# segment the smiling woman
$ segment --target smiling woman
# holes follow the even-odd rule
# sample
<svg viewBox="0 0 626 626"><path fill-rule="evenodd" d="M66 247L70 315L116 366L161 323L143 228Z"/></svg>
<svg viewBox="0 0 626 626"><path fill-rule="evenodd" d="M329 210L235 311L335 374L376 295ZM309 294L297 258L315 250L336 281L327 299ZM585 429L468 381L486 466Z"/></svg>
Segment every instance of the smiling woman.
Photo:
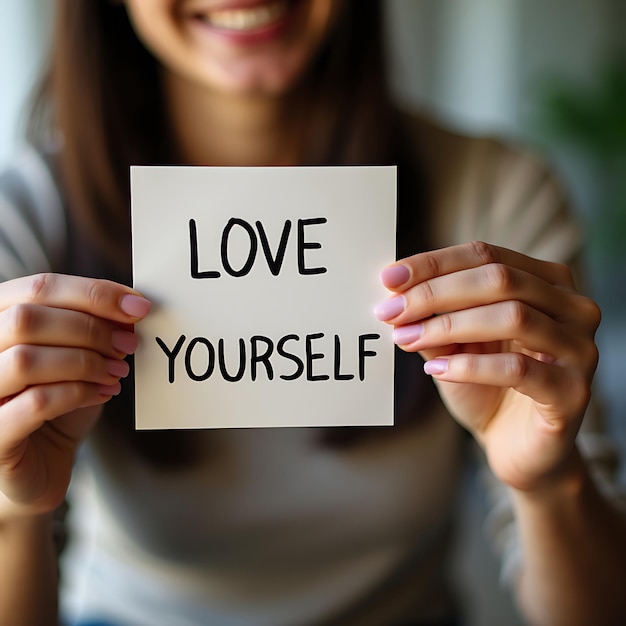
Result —
<svg viewBox="0 0 626 626"><path fill-rule="evenodd" d="M147 4L139 0L127 0L126 5L137 34L168 71L196 83L199 88L208 88L233 94L279 95L288 89L312 60L330 31L343 1L339 0L246 0L195 0L183 1L161 0Z"/></svg>
<svg viewBox="0 0 626 626"><path fill-rule="evenodd" d="M616 490L608 483L614 455L589 398L598 355L594 337L600 319L597 305L578 291L571 268L580 250L580 234L560 185L536 156L494 140L462 136L395 105L389 91L382 33L382 0L158 0L94 1L58 0L52 55L30 120L31 151L0 176L0 512L0 624L46 626L57 622L57 569L52 542L53 514L69 491L72 538L61 561L61 613L71 626L103 620L116 625L393 626L458 624L459 607L447 573L453 529L466 523L457 517L456 496L472 436L481 449L496 504L493 543L504 548L503 569L527 618L534 623L610 626L625 622L626 526ZM134 327L150 314L150 303L130 284L129 165L396 165L398 169L397 261L380 270L390 297L377 308L371 323L393 325L396 349L394 427L376 430L270 429L140 432L134 430L132 384L120 382L131 370L125 358L138 347ZM243 340L222 347L222 361L243 344L246 367L292 388L281 376L336 376L343 389L359 382L379 344L378 334L353 336L359 355L335 370L341 346L330 333ZM164 342L162 362L200 380L219 371L219 338L177 336ZM245 224L251 261L262 235L253 218ZM244 272L247 268L229 260L223 271ZM307 258L305 269L323 269L323 261ZM175 421L188 407L167 407ZM243 311L256 322L257 310Z"/></svg>

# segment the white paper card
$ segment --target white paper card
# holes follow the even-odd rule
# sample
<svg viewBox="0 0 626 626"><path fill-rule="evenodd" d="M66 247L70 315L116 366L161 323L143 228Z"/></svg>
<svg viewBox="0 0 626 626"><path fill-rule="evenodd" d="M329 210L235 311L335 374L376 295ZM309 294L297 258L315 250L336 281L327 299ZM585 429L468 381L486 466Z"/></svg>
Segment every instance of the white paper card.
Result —
<svg viewBox="0 0 626 626"><path fill-rule="evenodd" d="M379 281L379 270L395 259L396 167L292 167L278 168L142 167L131 167L134 286L154 303L149 316L136 327L140 344L135 356L136 429L374 425L392 425L394 361L391 328L374 318L373 307L388 295Z"/></svg>

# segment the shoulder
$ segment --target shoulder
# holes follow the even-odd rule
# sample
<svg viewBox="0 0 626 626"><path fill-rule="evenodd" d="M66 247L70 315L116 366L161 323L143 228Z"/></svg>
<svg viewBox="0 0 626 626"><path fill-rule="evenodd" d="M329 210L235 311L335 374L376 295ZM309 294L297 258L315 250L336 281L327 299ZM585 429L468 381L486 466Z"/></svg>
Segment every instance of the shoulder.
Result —
<svg viewBox="0 0 626 626"><path fill-rule="evenodd" d="M2 274L4 278L41 271L50 271L56 269L56 261L66 241L66 222L65 211L58 186L48 161L41 153L29 146L24 146L0 173L0 241L3 261Z"/></svg>
<svg viewBox="0 0 626 626"><path fill-rule="evenodd" d="M35 194L39 192L47 193L51 191L58 192L58 186L53 173L51 164L54 156L45 154L30 145L22 145L0 171L0 184L3 194L17 193L19 198L26 194Z"/></svg>
<svg viewBox="0 0 626 626"><path fill-rule="evenodd" d="M577 251L582 241L581 230L571 209L569 196L559 176L544 155L525 144L500 137L465 134L449 128L437 121L422 115L403 113L403 119L430 191L432 218L431 222L433 244L439 247L480 239L542 258L567 262Z"/></svg>
<svg viewBox="0 0 626 626"><path fill-rule="evenodd" d="M521 168L540 176L554 175L545 158L536 151L518 141L498 136L481 134L472 134L454 129L449 125L431 116L403 110L400 114L403 125L412 141L415 151L426 174L433 182L448 183L459 180L460 175L466 176L470 173L475 176L480 173L483 177L483 183L495 182L499 179L507 178L512 172Z"/></svg>

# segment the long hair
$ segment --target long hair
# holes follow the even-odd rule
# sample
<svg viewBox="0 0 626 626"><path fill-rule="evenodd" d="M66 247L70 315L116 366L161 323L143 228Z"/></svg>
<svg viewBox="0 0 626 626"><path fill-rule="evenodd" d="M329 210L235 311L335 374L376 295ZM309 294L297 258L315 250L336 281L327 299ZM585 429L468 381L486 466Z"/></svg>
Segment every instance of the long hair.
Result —
<svg viewBox="0 0 626 626"><path fill-rule="evenodd" d="M130 281L129 165L134 164L173 164L180 163L163 105L159 63L136 37L122 2L58 0L52 53L33 106L29 128L30 140L37 144L53 130L63 141L55 162L71 219L90 249L107 269L108 277L126 282ZM398 254L403 257L425 248L427 197L401 116L392 103L386 76L387 63L383 29L382 2L375 0L347 0L330 36L292 92L293 107L306 111L307 124L303 126L301 164L343 165L348 164L399 165ZM171 455L173 434L127 432L148 457L167 463L158 441L165 440ZM111 422L124 422L126 432L133 428L129 412L131 387L126 383L126 394L110 402L106 411L123 417L111 417ZM355 440L370 429L329 429L325 438L331 444ZM398 355L404 364L411 355Z"/></svg>
<svg viewBox="0 0 626 626"><path fill-rule="evenodd" d="M163 114L158 64L138 40L131 27L123 3L59 0L57 4L52 52L31 116L30 137L36 143L51 130L61 135L62 147L57 160L62 186L72 216L101 255L119 270L127 270L130 262L129 164L167 163L169 144L168 127Z"/></svg>

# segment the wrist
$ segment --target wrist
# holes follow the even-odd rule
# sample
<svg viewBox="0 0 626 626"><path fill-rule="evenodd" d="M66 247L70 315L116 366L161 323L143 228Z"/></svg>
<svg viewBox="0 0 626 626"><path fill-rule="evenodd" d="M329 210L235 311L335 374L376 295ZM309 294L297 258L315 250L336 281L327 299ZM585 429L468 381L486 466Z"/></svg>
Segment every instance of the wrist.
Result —
<svg viewBox="0 0 626 626"><path fill-rule="evenodd" d="M511 488L515 498L530 504L547 504L553 507L559 507L565 502L571 501L581 498L585 492L590 480L588 470L577 448L575 446L569 455L560 466L527 489L521 489Z"/></svg>
<svg viewBox="0 0 626 626"><path fill-rule="evenodd" d="M14 529L19 530L37 529L52 524L53 513L48 511L44 512L35 512L14 503L0 491L0 532L10 531Z"/></svg>

